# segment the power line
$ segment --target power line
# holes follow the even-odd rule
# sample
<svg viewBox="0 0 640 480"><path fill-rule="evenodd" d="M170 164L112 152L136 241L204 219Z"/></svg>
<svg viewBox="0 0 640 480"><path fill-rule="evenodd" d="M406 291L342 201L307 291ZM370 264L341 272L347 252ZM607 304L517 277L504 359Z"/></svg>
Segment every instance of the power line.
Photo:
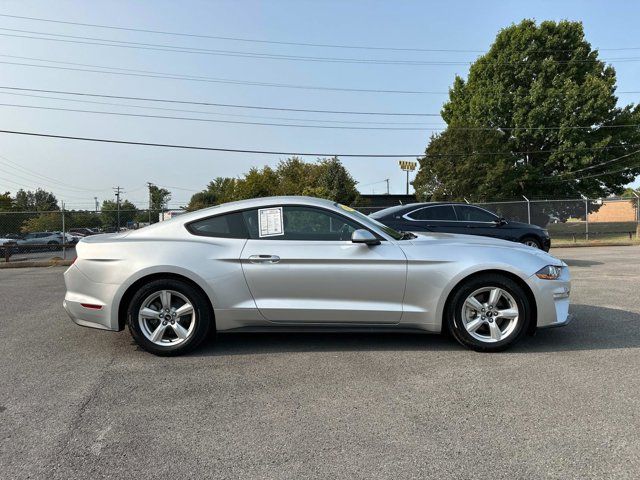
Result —
<svg viewBox="0 0 640 480"><path fill-rule="evenodd" d="M567 172L562 173L559 175L568 175L577 173L589 170L600 167L604 165L612 163L629 157L640 153L640 150L636 150L634 151L609 160L593 165L579 169Z"/></svg>
<svg viewBox="0 0 640 480"><path fill-rule="evenodd" d="M5 28L0 28L0 30L33 34L25 35L0 33L0 36L15 38L97 46L102 46L133 49L209 55L256 59L332 63L339 63L381 65L420 66L446 66L467 65L472 64L472 60L463 61L435 60L411 60L377 59L334 57L326 57L274 54L265 53L207 49L163 44L155 44L70 35ZM639 61L640 57L620 57L607 59L591 59L587 58L579 59L574 58L563 60L546 58L541 60L561 64L576 63L623 62ZM528 59L503 62L497 62L503 65L516 65L532 61ZM40 37L34 35L48 35L49 37ZM556 51L547 51L551 53Z"/></svg>
<svg viewBox="0 0 640 480"><path fill-rule="evenodd" d="M0 103L0 106L33 109L79 113L83 113L142 118L171 120L192 121L223 124L264 126L299 128L303 128L363 130L417 131L429 130L438 131L443 129L424 127L385 127L363 126L329 125L316 125L285 123L260 122L225 120L205 118L170 116L128 113L122 112L113 112L53 107Z"/></svg>
<svg viewBox="0 0 640 480"><path fill-rule="evenodd" d="M217 103L202 101L190 101L161 98L154 98L131 96L122 96L81 92L53 90L22 88L18 87L0 86L0 89L46 93L50 93L70 95L129 100L194 105L223 107L227 108L250 109L313 113L341 114L356 115L404 116L427 116L440 117L440 113L410 113L367 111L357 111L310 109L248 105Z"/></svg>
<svg viewBox="0 0 640 480"><path fill-rule="evenodd" d="M0 159L4 160L1 164L13 169L17 169L25 173L33 176L40 181L44 180L59 185L55 188L63 188L69 190L77 191L81 192L84 191L89 192L104 191L106 190L102 190L88 189L76 186L70 185L53 178L29 169L11 160L4 156L0 155ZM32 181L34 179L28 179L28 181ZM15 172L11 172L11 174L15 174Z"/></svg>
<svg viewBox="0 0 640 480"><path fill-rule="evenodd" d="M198 82L253 86L307 90L329 91L367 93L404 94L418 95L417 94L446 95L450 92L438 91L381 89L364 89L340 87L329 87L308 85L288 84L269 82L262 82L220 78L190 75L165 73L145 70L139 70L72 62L57 61L23 56L0 54L0 57L29 60L52 63L60 65L71 65L75 67L64 67L53 65L43 65L5 61L0 61L0 64L38 68L44 68L68 71L73 71L137 77L192 81ZM618 91L617 94L631 94L640 93L640 91ZM87 67L89 68L79 68L75 66Z"/></svg>
<svg viewBox="0 0 640 480"><path fill-rule="evenodd" d="M586 176L576 178L566 179L551 178L546 181L553 182L572 182L585 180L593 178L625 172L627 170L634 168L640 169L640 164L637 165L624 167L620 169Z"/></svg>
<svg viewBox="0 0 640 480"><path fill-rule="evenodd" d="M207 49L161 44L154 44L106 39L102 38L67 35L14 29L0 28L0 30L52 36L61 38L53 38L30 35L24 35L5 33L0 33L4 37L27 39L86 45L99 46L180 53L184 53L230 57L273 60L295 61L329 63L338 63L386 65L428 66L433 65L465 65L471 63L470 61L435 61L413 60L371 59L360 58L326 57L274 54L265 53ZM591 63L595 60L583 60Z"/></svg>
<svg viewBox="0 0 640 480"><path fill-rule="evenodd" d="M27 94L11 92L4 92L0 90L0 94L32 98L39 98L53 100L59 100L67 102L76 102L95 105L101 105L131 108L147 109L163 111L193 113L222 116L279 120L303 122L311 122L341 124L362 124L385 125L411 125L434 126L445 127L442 123L435 124L433 123L429 124L418 122L387 122L354 120L350 121L346 120L333 120L309 118L281 117L239 114L234 114L223 112L217 112L194 110L156 107L152 106L110 102L104 102L43 95Z"/></svg>
<svg viewBox="0 0 640 480"><path fill-rule="evenodd" d="M292 156L305 157L332 157L355 158L407 158L424 157L424 154L377 154L329 153L317 153L282 151L236 149L216 147L197 146L180 144L168 144L110 139L51 134L9 130L0 130L1 133L34 137L96 142L101 143L156 147L234 153ZM509 155L543 153L552 153L558 150L539 150L535 151L505 152L484 152L441 154L436 156L467 156L476 154L491 155ZM598 147L586 147L578 149L563 149L562 153L604 150L612 148L627 148L640 147L640 143L639 144L625 145Z"/></svg>
<svg viewBox="0 0 640 480"><path fill-rule="evenodd" d="M180 149L234 153L293 156L306 157L310 156L315 157L332 157L337 156L355 158L413 158L421 154L349 154L323 153L314 153L258 150L236 149L178 144L169 144L108 139L89 137L72 136L20 131L4 130L0 130L0 133L37 137L96 142L102 143L143 146L170 148Z"/></svg>
<svg viewBox="0 0 640 480"><path fill-rule="evenodd" d="M307 128L353 130L414 131L442 131L447 129L466 131L515 131L530 130L534 131L557 130L592 130L628 128L638 128L640 124L625 124L590 126L559 126L537 127L444 127L437 128L429 127L393 127L383 126L377 127L369 126L323 125L316 125L285 123L259 122L226 120L205 118L170 116L103 111L28 105L0 103L0 106L20 108L94 114L156 119L162 119L226 124L268 126L296 128Z"/></svg>
<svg viewBox="0 0 640 480"><path fill-rule="evenodd" d="M210 35L137 28L100 24L96 24L48 19L36 17L0 14L1 17L69 25L125 31L148 33L163 35L197 38L205 38L219 40L265 44L327 48L369 50L427 52L464 53L483 53L483 50L467 49L420 48L414 47L398 47L334 44L280 41L237 37L219 36ZM617 48L602 48L598 50L620 51L629 50L640 50L640 47L619 47ZM556 51L571 51L567 49L560 49L556 50L540 50L541 52Z"/></svg>
<svg viewBox="0 0 640 480"><path fill-rule="evenodd" d="M20 56L0 54L0 57L21 59L52 63L60 65L72 65L90 68L64 67L53 65L40 65L27 63L0 61L3 64L70 71L74 71L138 77L145 78L154 78L180 80L211 83L241 85L308 90L333 91L367 93L412 94L430 94L445 95L449 92L443 92L415 90L371 89L346 88L342 87L330 87L262 82L239 80L199 76L165 73L152 71L129 69L71 62L66 62ZM105 69L116 70L118 71L109 71ZM95 70L96 68L106 70Z"/></svg>

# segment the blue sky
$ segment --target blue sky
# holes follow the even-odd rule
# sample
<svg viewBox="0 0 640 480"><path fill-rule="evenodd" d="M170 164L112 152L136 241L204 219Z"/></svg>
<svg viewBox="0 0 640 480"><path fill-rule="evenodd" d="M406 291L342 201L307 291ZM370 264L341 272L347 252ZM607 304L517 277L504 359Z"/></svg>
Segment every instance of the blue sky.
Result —
<svg viewBox="0 0 640 480"><path fill-rule="evenodd" d="M582 20L588 40L597 48L640 47L637 20L640 16L640 3L625 1L486 1L482 2L372 1L133 1L19 1L2 1L0 13L78 22L210 35L295 42L437 49L487 50L499 29L525 18ZM280 157L122 146L0 135L0 191L38 187L52 190L72 208L91 207L95 195L101 200L112 197L111 186L124 186L126 199L145 203L147 182L174 187L172 205L185 204L191 194L216 176L237 176L254 166L277 163ZM133 69L252 81L362 89L383 89L446 92L456 74L466 75L466 65L382 65L288 61L141 50L25 39L5 35L25 34L1 30L0 62L46 64L39 61L10 58L5 55ZM439 118L364 118L368 121L419 122L426 130L399 131L314 129L208 123L121 117L1 106L0 129L222 147L287 151L415 153L423 152L432 129L441 123ZM112 75L1 64L1 85L53 90L316 109L438 113L446 94L394 94L291 89ZM277 45L127 32L0 17L0 28L202 48L288 55L404 60L472 61L478 54L355 50ZM389 177L392 193L403 193L405 178L394 159L343 159L364 193L382 193ZM270 122L274 120L156 111L1 94L0 103L125 112ZM267 112L177 105L172 107L225 114L258 115L289 118L357 121L363 118L305 113ZM615 62L619 91L640 90L640 62ZM601 58L635 57L637 51L603 51ZM41 175L12 170L7 159ZM620 103L637 102L640 94L620 95Z"/></svg>

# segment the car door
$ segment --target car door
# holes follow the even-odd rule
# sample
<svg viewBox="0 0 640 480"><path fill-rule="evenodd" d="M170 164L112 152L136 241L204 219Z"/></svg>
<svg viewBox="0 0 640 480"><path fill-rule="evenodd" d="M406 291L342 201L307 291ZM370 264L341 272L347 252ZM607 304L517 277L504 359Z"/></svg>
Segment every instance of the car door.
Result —
<svg viewBox="0 0 640 480"><path fill-rule="evenodd" d="M435 232L455 233L458 227L456 215L452 205L431 205L429 206L421 207L411 211L403 215L404 223L403 230L414 232L430 231Z"/></svg>
<svg viewBox="0 0 640 480"><path fill-rule="evenodd" d="M244 212L250 236L242 253L242 266L248 286L262 315L271 322L283 324L397 324L400 320L407 273L407 262L405 254L394 242L382 239L379 245L370 246L351 242L351 235L356 229L365 228L354 220L326 209L306 206L287 206L252 210ZM283 221L279 232L278 226L279 214Z"/></svg>
<svg viewBox="0 0 640 480"><path fill-rule="evenodd" d="M456 205L454 206L458 220L460 233L485 236L501 238L503 236L500 230L501 226L498 221L499 217L481 208L470 205Z"/></svg>

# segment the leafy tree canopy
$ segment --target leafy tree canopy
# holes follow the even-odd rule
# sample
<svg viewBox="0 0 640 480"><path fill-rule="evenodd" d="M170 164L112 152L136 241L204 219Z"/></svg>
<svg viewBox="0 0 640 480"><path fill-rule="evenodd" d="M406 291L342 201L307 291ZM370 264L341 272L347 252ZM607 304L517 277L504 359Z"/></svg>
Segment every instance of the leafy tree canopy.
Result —
<svg viewBox="0 0 640 480"><path fill-rule="evenodd" d="M10 192L6 192L0 195L0 211L6 211L11 210L13 202L12 198L11 197Z"/></svg>
<svg viewBox="0 0 640 480"><path fill-rule="evenodd" d="M623 187L640 174L640 154L633 154L621 160L614 159L638 150L640 142L640 110L637 105L617 106L615 70L598 59L598 54L585 39L582 23L569 21L536 23L532 20L524 20L499 32L491 49L471 66L467 80L457 76L441 113L448 127L441 133L432 136L413 184L420 199L461 199L465 197L473 201L522 198L520 196L556 198L600 197L622 193Z"/></svg>
<svg viewBox="0 0 640 480"><path fill-rule="evenodd" d="M153 185L149 186L150 199L151 203L150 208L155 211L165 210L167 205L171 198L171 193L167 189L163 188Z"/></svg>
<svg viewBox="0 0 640 480"><path fill-rule="evenodd" d="M353 203L358 195L355 181L337 158L321 159L315 163L304 162L296 156L282 161L274 168L266 166L261 169L253 168L241 178L227 178L219 177L210 182L206 190L197 193L192 196L187 209L194 210L208 206L236 200L270 196L287 195L307 195L330 199L347 204Z"/></svg>
<svg viewBox="0 0 640 480"><path fill-rule="evenodd" d="M53 193L52 193L39 188L34 191L26 191L22 189L18 190L13 201L13 207L15 211L51 211L60 210L57 199Z"/></svg>
<svg viewBox="0 0 640 480"><path fill-rule="evenodd" d="M110 229L118 228L118 211L117 202L112 200L104 200L102 204L101 213L100 213L102 224L105 228ZM136 218L137 212L136 206L128 200L123 200L120 204L120 227L126 226L128 222L132 222Z"/></svg>

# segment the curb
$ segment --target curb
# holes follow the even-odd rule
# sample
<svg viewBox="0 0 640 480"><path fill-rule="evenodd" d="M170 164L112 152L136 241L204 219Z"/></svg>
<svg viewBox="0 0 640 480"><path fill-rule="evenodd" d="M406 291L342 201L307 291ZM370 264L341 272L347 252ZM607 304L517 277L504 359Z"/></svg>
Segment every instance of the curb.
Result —
<svg viewBox="0 0 640 480"><path fill-rule="evenodd" d="M35 261L19 261L4 263L0 263L0 269L24 268L37 267L67 266L70 266L73 262L73 260L51 259L53 260Z"/></svg>
<svg viewBox="0 0 640 480"><path fill-rule="evenodd" d="M640 244L636 243L599 243L595 244L571 244L553 245L552 243L551 249L562 248L585 248L598 247L627 246L639 246Z"/></svg>

